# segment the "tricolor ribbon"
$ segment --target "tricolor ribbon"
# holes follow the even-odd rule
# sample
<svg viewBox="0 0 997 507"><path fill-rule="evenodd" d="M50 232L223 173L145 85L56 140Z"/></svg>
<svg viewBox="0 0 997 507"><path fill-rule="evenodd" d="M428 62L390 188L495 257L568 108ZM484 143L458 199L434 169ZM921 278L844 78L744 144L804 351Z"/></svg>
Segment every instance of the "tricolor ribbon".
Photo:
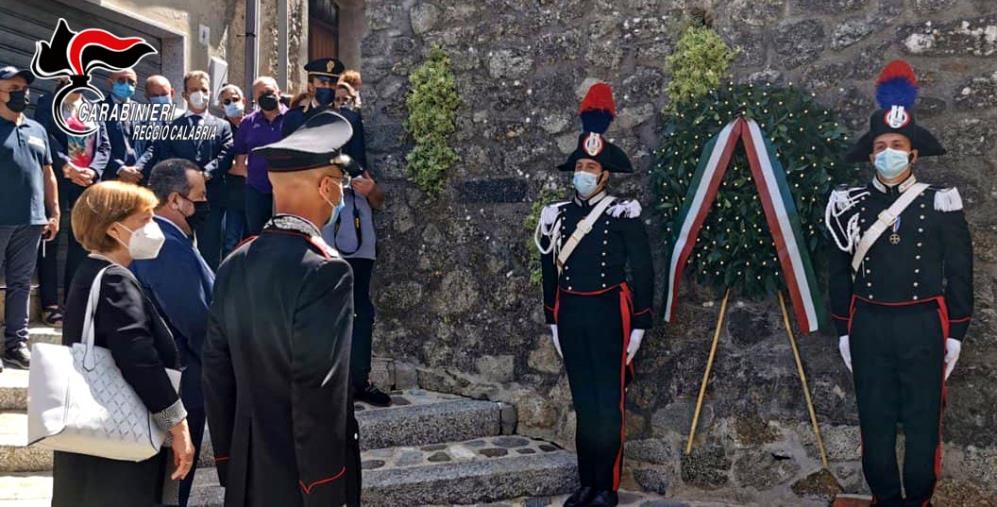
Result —
<svg viewBox="0 0 997 507"><path fill-rule="evenodd" d="M671 253L664 320L671 323L685 265L695 246L697 238L714 201L738 141L743 142L762 206L771 231L797 320L802 331L808 333L817 330L824 314L822 299L802 231L793 196L790 191L785 172L778 159L777 154L755 121L744 118L737 118L728 124L704 146L699 165L692 180L682 207L676 219L677 236Z"/></svg>

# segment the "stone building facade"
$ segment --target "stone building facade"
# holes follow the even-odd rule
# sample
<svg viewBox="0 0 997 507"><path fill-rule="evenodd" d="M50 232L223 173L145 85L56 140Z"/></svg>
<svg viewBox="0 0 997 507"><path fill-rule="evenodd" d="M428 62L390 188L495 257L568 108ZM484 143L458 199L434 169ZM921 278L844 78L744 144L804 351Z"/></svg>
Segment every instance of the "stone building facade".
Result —
<svg viewBox="0 0 997 507"><path fill-rule="evenodd" d="M388 188L390 202L378 223L380 252L374 292L378 313L375 353L414 363L422 387L516 404L521 432L573 446L573 420L566 377L543 324L539 288L530 285L525 216L544 186L567 190L569 181L553 169L574 146L578 128L575 113L586 80L601 79L612 83L621 113L608 135L630 153L642 175L613 179L615 194L642 199L652 242L659 244L661 226L652 210L646 175L660 141L668 77L665 62L687 17L704 13L727 42L741 50L734 64L734 80L791 83L814 91L822 104L835 109L853 132L860 133L873 106L872 84L882 64L895 56L911 60L922 83L919 121L940 135L950 154L918 164L917 173L926 180L960 187L976 244L976 316L951 382L945 422L944 480L939 484L939 505L997 505L997 317L994 300L997 272L997 50L997 3L985 0L571 0L367 0L365 8L366 31L361 44L365 113L370 156ZM833 491L820 466L799 381L775 300L749 301L733 297L693 454L682 454L718 308L718 295L691 285L673 325L658 325L644 340L627 402L627 486L695 498L732 500L749 504L800 505ZM462 100L455 143L461 158L441 196L430 199L406 180L404 158L411 144L403 129L408 74L433 44L449 52ZM834 476L848 493L867 490L861 473L857 417L851 380L838 355L836 337L825 333L799 339ZM659 286L664 272L663 251L655 252Z"/></svg>

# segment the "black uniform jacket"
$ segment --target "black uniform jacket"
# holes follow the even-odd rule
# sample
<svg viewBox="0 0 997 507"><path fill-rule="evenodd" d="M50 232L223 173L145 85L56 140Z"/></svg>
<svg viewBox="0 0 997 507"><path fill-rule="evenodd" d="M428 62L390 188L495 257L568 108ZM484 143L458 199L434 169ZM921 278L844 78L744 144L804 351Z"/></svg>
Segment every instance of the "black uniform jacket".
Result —
<svg viewBox="0 0 997 507"><path fill-rule="evenodd" d="M562 273L558 276L555 257L558 249L541 256L545 317L547 324L555 324L555 309L559 292L577 295L591 295L613 290L625 284L632 289L633 298L631 320L633 329L650 329L653 325L653 296L654 272L647 235L640 217L640 208L636 201L623 201L617 200L595 223L591 231L581 240L568 260ZM602 199L609 198L603 191L586 201L575 198L567 202L550 205L544 213L551 222L548 226L557 229L550 231L559 237L559 244L563 246L579 224ZM545 235L541 241L542 248L549 247L550 237ZM629 283L626 271L628 263L630 270Z"/></svg>
<svg viewBox="0 0 997 507"><path fill-rule="evenodd" d="M275 227L271 221L259 237L239 247L223 263L218 271L203 357L205 405L221 483L226 489L225 506L338 506L348 503L352 477L359 473L348 456L356 442L351 424L353 411L348 390L353 308L352 274L348 263L304 233Z"/></svg>
<svg viewBox="0 0 997 507"><path fill-rule="evenodd" d="M973 263L972 244L960 197L956 189L931 186L900 214L896 231L891 226L882 234L868 251L858 271L853 273L851 266L852 254L835 247L831 249L829 263L829 289L834 322L839 335L848 335L853 299L890 306L920 304L944 298L949 322L949 337L962 340L971 319L973 303ZM840 188L835 192L848 192L857 202L838 220L843 224L857 214L859 227L863 234L874 223L881 212L889 208L901 193L916 182L913 176L898 186L888 187L875 180L864 187Z"/></svg>

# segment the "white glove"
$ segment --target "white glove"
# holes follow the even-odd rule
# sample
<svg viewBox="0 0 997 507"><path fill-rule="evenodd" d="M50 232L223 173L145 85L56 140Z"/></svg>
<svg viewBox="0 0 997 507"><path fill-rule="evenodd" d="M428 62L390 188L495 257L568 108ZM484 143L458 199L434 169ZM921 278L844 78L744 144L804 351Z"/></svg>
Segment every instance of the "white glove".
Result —
<svg viewBox="0 0 997 507"><path fill-rule="evenodd" d="M550 326L551 332L552 342L559 356L563 359L563 354L559 342L557 324L551 324Z"/></svg>
<svg viewBox="0 0 997 507"><path fill-rule="evenodd" d="M839 351L842 358L845 364L849 371L852 371L852 360L850 351L849 340L849 335L844 335L839 338Z"/></svg>
<svg viewBox="0 0 997 507"><path fill-rule="evenodd" d="M633 329L631 333L627 350L627 355L626 364L630 364L640 347L645 330L641 329Z"/></svg>
<svg viewBox="0 0 997 507"><path fill-rule="evenodd" d="M959 357L961 349L961 341L951 338L947 338L946 340L944 362L946 366L945 371L944 379L947 380L954 368Z"/></svg>

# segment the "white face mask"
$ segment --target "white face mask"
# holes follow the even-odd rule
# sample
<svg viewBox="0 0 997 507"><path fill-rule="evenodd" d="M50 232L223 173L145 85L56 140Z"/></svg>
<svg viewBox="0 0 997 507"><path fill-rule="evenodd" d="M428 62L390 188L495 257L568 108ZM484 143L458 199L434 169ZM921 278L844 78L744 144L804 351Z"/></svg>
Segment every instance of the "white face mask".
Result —
<svg viewBox="0 0 997 507"><path fill-rule="evenodd" d="M208 95L201 91L197 91L189 94L189 101L192 108L199 109L203 109L207 107L208 103Z"/></svg>
<svg viewBox="0 0 997 507"><path fill-rule="evenodd" d="M130 255L134 260L147 260L156 258L165 241L165 237L161 229L155 221L149 221L148 223L133 231L123 224L117 223L130 232L131 234L127 247Z"/></svg>

